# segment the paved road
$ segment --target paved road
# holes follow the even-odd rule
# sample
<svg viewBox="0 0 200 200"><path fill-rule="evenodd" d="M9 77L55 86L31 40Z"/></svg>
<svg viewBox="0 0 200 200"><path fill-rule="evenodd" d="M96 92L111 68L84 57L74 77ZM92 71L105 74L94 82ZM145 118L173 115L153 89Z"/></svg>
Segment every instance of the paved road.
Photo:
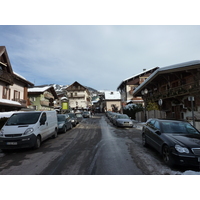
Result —
<svg viewBox="0 0 200 200"><path fill-rule="evenodd" d="M98 146L98 150L95 161L93 169L94 169L93 174L100 175L139 175L143 174L141 170L137 167L128 150L128 145L126 144L131 142L130 139L126 138L122 138L116 137L116 135L113 130L113 129L108 123L104 117L102 117L100 121L101 130L102 134L102 138Z"/></svg>
<svg viewBox="0 0 200 200"><path fill-rule="evenodd" d="M170 169L164 164L160 155L151 148L144 148L142 145L141 134L141 130L134 128L118 128L112 125L106 117L102 114L98 114L92 117L94 118L84 119L79 125L63 134L59 134L56 139L50 139L42 143L41 147L36 150L31 149L17 150L5 154L0 151L0 175L6 174L11 175L19 174L20 175L91 175L89 174L98 175L122 175L161 174L180 174L179 169Z"/></svg>

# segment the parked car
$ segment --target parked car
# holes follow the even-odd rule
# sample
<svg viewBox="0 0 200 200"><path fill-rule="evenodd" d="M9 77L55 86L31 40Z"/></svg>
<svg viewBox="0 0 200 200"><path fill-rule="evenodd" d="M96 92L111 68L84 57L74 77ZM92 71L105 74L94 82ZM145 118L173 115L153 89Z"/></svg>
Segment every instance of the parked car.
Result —
<svg viewBox="0 0 200 200"><path fill-rule="evenodd" d="M74 115L76 115L78 122L78 123L82 121L83 117L81 113L77 113Z"/></svg>
<svg viewBox="0 0 200 200"><path fill-rule="evenodd" d="M110 119L111 123L114 123L114 120L113 122L114 118L115 117L118 115L121 115L119 113L111 112L109 115L109 121Z"/></svg>
<svg viewBox="0 0 200 200"><path fill-rule="evenodd" d="M75 114L76 113L67 113L66 116L66 118L69 118L71 122L74 127L78 124L78 120ZM67 117L67 115L68 115L68 116Z"/></svg>
<svg viewBox="0 0 200 200"><path fill-rule="evenodd" d="M142 142L143 146L149 145L156 149L162 156L164 161L168 166L179 165L187 165L200 167L200 132L189 123L184 121L170 120L153 119L149 119L143 127L142 132Z"/></svg>
<svg viewBox="0 0 200 200"><path fill-rule="evenodd" d="M58 124L58 132L64 132L64 133L68 130L72 128L72 125L70 120L69 119L68 117L67 119L65 114L57 114Z"/></svg>
<svg viewBox="0 0 200 200"><path fill-rule="evenodd" d="M89 118L90 116L90 115L89 111L84 111L82 114L84 118Z"/></svg>
<svg viewBox="0 0 200 200"><path fill-rule="evenodd" d="M131 128L133 127L133 123L129 116L125 114L118 114L116 115L112 118L113 124L117 126L118 127L131 127Z"/></svg>
<svg viewBox="0 0 200 200"><path fill-rule="evenodd" d="M30 112L25 112L15 113L9 118L2 128L0 132L0 149L4 151L4 150L11 149L29 148L33 147L36 148L36 149L40 147L42 141L43 141L53 136L54 138L57 137L58 126L57 117L56 111L28 111Z"/></svg>

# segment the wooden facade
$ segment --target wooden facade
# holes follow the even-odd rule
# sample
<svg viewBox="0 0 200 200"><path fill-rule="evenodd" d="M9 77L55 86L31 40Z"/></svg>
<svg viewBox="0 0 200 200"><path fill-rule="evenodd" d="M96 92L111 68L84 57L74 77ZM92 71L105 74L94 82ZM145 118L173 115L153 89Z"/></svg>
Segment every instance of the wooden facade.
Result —
<svg viewBox="0 0 200 200"><path fill-rule="evenodd" d="M10 111L15 110L19 110L23 108L27 108L28 104L28 93L27 91L28 87L32 87L34 84L28 81L24 78L14 72L13 71L5 46L0 46L0 112Z"/></svg>
<svg viewBox="0 0 200 200"><path fill-rule="evenodd" d="M156 71L141 85L135 91L133 95L136 97L141 95L145 101L147 105L153 102L157 104L161 103L160 106L160 110L165 111L166 115L166 118L179 119L186 119L191 118L192 114L192 103L196 119L200 118L200 61L193 61L161 68ZM146 95L142 95L142 93L146 88L148 92ZM193 97L194 101L192 102L190 101L190 97Z"/></svg>
<svg viewBox="0 0 200 200"><path fill-rule="evenodd" d="M134 97L133 94L134 90L146 80L154 71L158 69L158 67L156 67L148 70L144 69L143 72L140 73L136 75L126 79L123 81L121 83L118 87L117 90L120 92L121 96L122 105L125 106L127 102L131 100L133 104L142 104L143 102L142 96L141 98L140 96Z"/></svg>

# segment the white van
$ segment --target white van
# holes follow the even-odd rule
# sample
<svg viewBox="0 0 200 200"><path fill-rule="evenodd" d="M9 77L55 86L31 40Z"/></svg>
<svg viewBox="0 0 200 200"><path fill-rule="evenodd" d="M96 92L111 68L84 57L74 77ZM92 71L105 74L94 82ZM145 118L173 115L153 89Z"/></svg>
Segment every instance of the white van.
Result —
<svg viewBox="0 0 200 200"><path fill-rule="evenodd" d="M56 111L31 111L33 112L27 111L29 112L24 112L14 113L7 121L0 131L0 149L3 150L11 149L28 148L32 147L37 148L41 147L40 146L42 141L46 140L48 138L53 136L54 138L57 137L58 125L57 119L57 115Z"/></svg>

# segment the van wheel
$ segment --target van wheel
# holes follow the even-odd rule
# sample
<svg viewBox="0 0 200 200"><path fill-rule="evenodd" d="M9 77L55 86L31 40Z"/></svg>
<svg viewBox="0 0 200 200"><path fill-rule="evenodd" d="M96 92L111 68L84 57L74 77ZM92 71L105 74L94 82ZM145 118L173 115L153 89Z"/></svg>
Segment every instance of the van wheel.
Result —
<svg viewBox="0 0 200 200"><path fill-rule="evenodd" d="M41 145L41 140L40 136L37 136L36 141L34 147L34 149L38 149Z"/></svg>
<svg viewBox="0 0 200 200"><path fill-rule="evenodd" d="M58 136L57 129L55 129L55 134L54 132L53 138L56 138Z"/></svg>

